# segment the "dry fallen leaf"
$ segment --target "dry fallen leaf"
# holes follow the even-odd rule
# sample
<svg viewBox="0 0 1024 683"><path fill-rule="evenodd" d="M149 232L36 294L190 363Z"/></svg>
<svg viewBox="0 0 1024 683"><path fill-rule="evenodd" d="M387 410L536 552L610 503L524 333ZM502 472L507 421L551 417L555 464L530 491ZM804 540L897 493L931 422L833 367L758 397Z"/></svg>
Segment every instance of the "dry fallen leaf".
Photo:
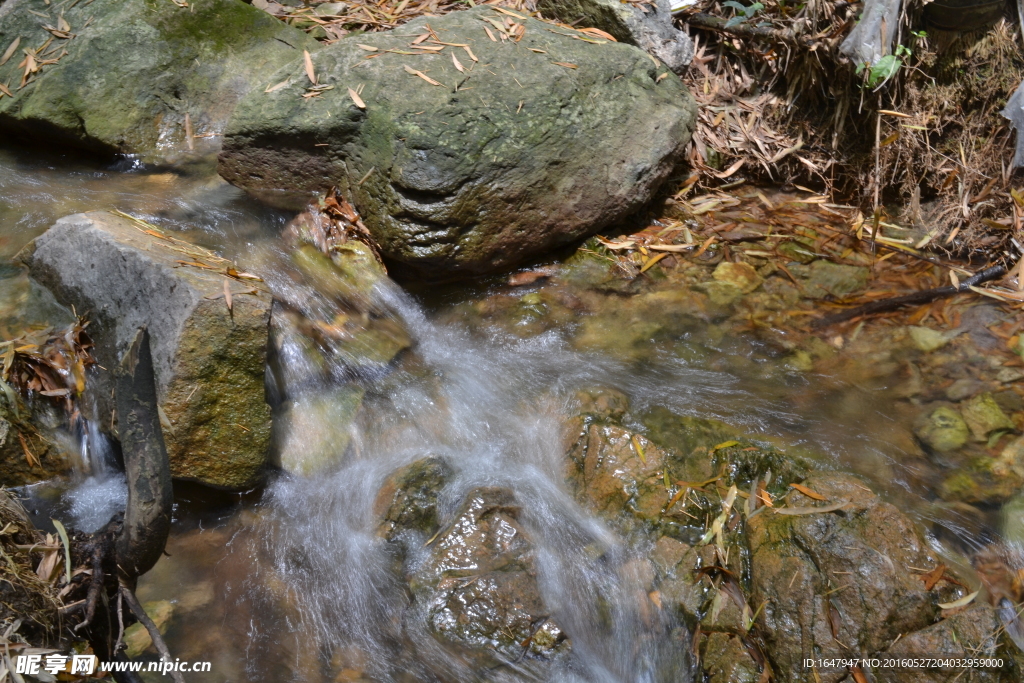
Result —
<svg viewBox="0 0 1024 683"><path fill-rule="evenodd" d="M357 47L358 47L366 51L373 52L378 51L378 48L369 45L363 44L358 44L357 42Z"/></svg>
<svg viewBox="0 0 1024 683"><path fill-rule="evenodd" d="M465 69L456 57L454 52L452 52L451 55L453 63L456 69L461 73L465 73Z"/></svg>
<svg viewBox="0 0 1024 683"><path fill-rule="evenodd" d="M563 62L559 62L555 61L557 62L551 62L554 64L565 67L566 68L572 69L576 69L579 67L575 64Z"/></svg>
<svg viewBox="0 0 1024 683"><path fill-rule="evenodd" d="M406 72L416 76L433 85L437 86L441 86L442 84L435 80L429 77L420 71L413 69L407 65L403 65Z"/></svg>
<svg viewBox="0 0 1024 683"><path fill-rule="evenodd" d="M950 610L965 606L970 603L976 598L980 591L976 591L955 601L947 603L938 603L938 607L944 610Z"/></svg>
<svg viewBox="0 0 1024 683"><path fill-rule="evenodd" d="M186 141L189 151L194 151L194 137L190 114L186 111L184 118L184 124Z"/></svg>
<svg viewBox="0 0 1024 683"><path fill-rule="evenodd" d="M24 452L26 460L30 467L36 468L41 467L41 464L37 457L31 452L23 436L19 432L18 436Z"/></svg>
<svg viewBox="0 0 1024 683"><path fill-rule="evenodd" d="M0 59L0 67L4 64L13 56L19 45L21 40L20 36L16 38L11 44L5 51Z"/></svg>
<svg viewBox="0 0 1024 683"><path fill-rule="evenodd" d="M921 577L921 578L925 585L925 590L928 591L932 590L935 586L942 578L945 572L946 568L945 564L940 563L936 568Z"/></svg>
<svg viewBox="0 0 1024 683"><path fill-rule="evenodd" d="M491 31L487 26L483 27L490 40L494 42L498 42L494 35Z"/></svg>
<svg viewBox="0 0 1024 683"><path fill-rule="evenodd" d="M602 38L609 41L616 42L618 41L610 34L602 30L591 27L587 27L589 28L575 29L581 33L587 34L596 37Z"/></svg>
<svg viewBox="0 0 1024 683"><path fill-rule="evenodd" d="M264 92L266 93L270 93L280 89L288 85L290 81L287 79L283 81L271 86L267 87Z"/></svg>
<svg viewBox="0 0 1024 683"><path fill-rule="evenodd" d="M475 62L479 62L478 58L474 54L469 46L465 45L463 48L467 53L470 59Z"/></svg>
<svg viewBox="0 0 1024 683"><path fill-rule="evenodd" d="M311 83L315 86L317 81L313 63L309 52L305 50L303 52L306 75Z"/></svg>
<svg viewBox="0 0 1024 683"><path fill-rule="evenodd" d="M351 88L348 88L348 92L355 105L361 109L365 109L366 107L365 103L357 92Z"/></svg>
<svg viewBox="0 0 1024 683"><path fill-rule="evenodd" d="M233 307L231 290L230 289L230 281L226 279L223 282L224 295L228 310L231 312Z"/></svg>
<svg viewBox="0 0 1024 683"><path fill-rule="evenodd" d="M791 483L789 486L806 496L815 500L821 501L825 501L826 497L801 484Z"/></svg>

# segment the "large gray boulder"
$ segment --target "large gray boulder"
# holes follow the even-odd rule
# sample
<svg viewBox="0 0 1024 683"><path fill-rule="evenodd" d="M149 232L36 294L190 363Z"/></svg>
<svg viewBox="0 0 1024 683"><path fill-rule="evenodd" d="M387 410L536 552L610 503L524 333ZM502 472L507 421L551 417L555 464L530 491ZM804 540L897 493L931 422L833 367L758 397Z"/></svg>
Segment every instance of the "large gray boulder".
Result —
<svg viewBox="0 0 1024 683"><path fill-rule="evenodd" d="M670 0L659 0L649 3L625 2L621 0L538 0L537 9L545 15L567 23L580 26L592 26L607 32L618 40L641 48L658 59L674 72L681 75L689 67L694 55L693 43L689 36L675 27L673 23Z"/></svg>
<svg viewBox="0 0 1024 683"><path fill-rule="evenodd" d="M170 0L94 0L90 2L57 3L44 0L8 0L0 4L0 79L12 96L0 95L0 130L5 138L35 137L102 152L136 154L145 162L172 163L189 156L186 115L194 137L191 142L197 153L217 150L223 126L240 98L251 89L264 90L268 74L318 45L308 35L239 0L196 0L183 7Z"/></svg>
<svg viewBox="0 0 1024 683"><path fill-rule="evenodd" d="M62 218L18 255L34 278L52 291L59 301L90 317L98 365L113 369L142 325L149 327L160 417L173 476L227 489L244 489L259 484L267 464L271 429L271 410L265 399L264 378L271 305L271 298L258 281L238 278L231 264L202 249L123 217L99 211ZM86 408L92 407L104 428L112 423L110 372L101 372L88 380ZM231 292L230 307L225 292Z"/></svg>
<svg viewBox="0 0 1024 683"><path fill-rule="evenodd" d="M694 125L695 103L677 78L640 50L531 19L519 19L482 7L414 21L394 31L344 39L312 55L312 71L323 90L315 94L301 58L268 79L281 85L271 92L255 91L241 102L227 129L219 166L222 176L245 189L301 205L313 193L337 186L348 195L387 257L431 278L494 271L594 232L634 212L647 202L681 159ZM504 35L496 25L504 25L519 38ZM416 36L428 33L435 35L412 45Z"/></svg>

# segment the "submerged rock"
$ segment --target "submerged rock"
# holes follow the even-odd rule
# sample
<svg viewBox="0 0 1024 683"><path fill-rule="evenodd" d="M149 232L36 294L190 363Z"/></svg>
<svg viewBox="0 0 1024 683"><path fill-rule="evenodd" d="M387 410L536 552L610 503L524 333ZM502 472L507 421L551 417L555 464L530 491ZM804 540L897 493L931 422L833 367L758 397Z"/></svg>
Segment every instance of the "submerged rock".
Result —
<svg viewBox="0 0 1024 683"><path fill-rule="evenodd" d="M389 476L377 494L374 506L375 515L382 520L378 530L378 536L391 540L406 531L414 531L431 536L439 529L438 497L442 489L455 472L443 458L431 457L415 461Z"/></svg>
<svg viewBox="0 0 1024 683"><path fill-rule="evenodd" d="M503 665L511 665L537 676L570 652L571 643L545 607L537 582L536 560L531 540L519 520L520 510L510 489L483 487L469 492L459 510L431 543L431 554L410 579L415 604L405 618L424 622L427 631L442 646L462 655L475 673Z"/></svg>
<svg viewBox="0 0 1024 683"><path fill-rule="evenodd" d="M794 264L789 267L791 272L798 277L806 280L802 285L803 296L813 299L841 298L863 289L867 286L870 271L866 267L838 264L823 259L819 259L807 265Z"/></svg>
<svg viewBox="0 0 1024 683"><path fill-rule="evenodd" d="M723 261L716 268L712 274L715 281L732 284L743 293L750 293L759 287L764 282L755 269L748 263Z"/></svg>
<svg viewBox="0 0 1024 683"><path fill-rule="evenodd" d="M921 416L915 425L915 434L927 445L937 451L944 452L955 450L963 446L968 441L969 433L968 426L956 409L950 406L941 406L928 413Z"/></svg>
<svg viewBox="0 0 1024 683"><path fill-rule="evenodd" d="M619 41L635 45L657 58L675 73L682 75L690 65L694 54L693 42L686 33L674 27L670 0L659 0L645 4L621 2L617 0L538 0L537 9L545 15L575 26L592 26L605 31Z"/></svg>
<svg viewBox="0 0 1024 683"><path fill-rule="evenodd" d="M216 150L226 121L240 98L249 91L265 89L267 75L291 60L301 58L303 49L314 50L318 44L300 31L238 0L207 0L183 8L174 3L139 0L106 0L58 5L47 0L9 0L0 6L0 55L17 41L14 55L0 66L0 81L8 85L14 96L0 98L0 128L9 138L32 137L103 152L139 155L144 162L173 163L190 155L190 143L199 152ZM25 82L22 61L29 52L39 68ZM198 136L188 141L187 130Z"/></svg>
<svg viewBox="0 0 1024 683"><path fill-rule="evenodd" d="M1014 424L1005 414L995 400L991 393L985 392L965 401L960 405L964 420L969 428L973 437L978 441L986 441L992 432L1014 430Z"/></svg>
<svg viewBox="0 0 1024 683"><path fill-rule="evenodd" d="M140 326L149 327L163 433L173 476L227 489L245 489L260 482L267 462L270 433L270 408L265 400L264 375L271 303L269 295L251 280L240 281L227 276L228 263L201 248L105 211L63 217L19 255L28 266L32 277L51 290L59 301L80 311L89 311L99 365L113 369ZM110 373L100 373L87 384L87 394L95 404L100 425L112 424ZM230 308L225 297L225 288L233 292Z"/></svg>
<svg viewBox="0 0 1024 683"><path fill-rule="evenodd" d="M694 124L694 102L677 78L662 78L668 72L635 47L612 43L596 45L532 19L520 20L524 31L517 39L489 40L484 19L500 21L506 15L481 7L429 19L430 29L445 43L467 44L469 49L433 44L437 54L406 54L417 31L426 31L426 17L370 38L346 38L318 52L311 60L320 85L330 86L311 98L301 59L269 78L284 84L272 92L255 92L242 101L229 125L220 159L220 174L238 186L293 203L336 184L350 198L386 256L429 278L494 271L592 233L632 213L648 201L681 158ZM371 55L357 44L365 40L378 50ZM361 108L347 90L357 91Z"/></svg>

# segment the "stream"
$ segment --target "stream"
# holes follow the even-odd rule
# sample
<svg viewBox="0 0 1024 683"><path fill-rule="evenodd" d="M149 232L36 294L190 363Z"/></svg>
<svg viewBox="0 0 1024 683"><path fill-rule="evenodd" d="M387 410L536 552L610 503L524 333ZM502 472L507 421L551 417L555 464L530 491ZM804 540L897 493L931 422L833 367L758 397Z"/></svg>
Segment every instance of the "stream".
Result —
<svg viewBox="0 0 1024 683"><path fill-rule="evenodd" d="M558 661L549 680L650 683L683 680L691 675L688 630L666 612L643 609L645 583L635 561L650 554L653 540L643 533L626 533L582 508L565 486L564 424L575 414L579 391L613 390L629 399L621 424L641 431L652 410L722 420L765 442L815 459L817 467L855 472L927 529L934 552L972 552L999 535L1000 510L985 508L978 514L936 500L934 472L924 466L897 385L837 365L833 372L794 374L760 340L711 325L643 344L585 343L585 315L567 304L559 317L538 312L551 297L592 297L586 286L570 280L512 288L499 276L470 284L427 287L384 282L375 289L375 303L407 328L413 345L385 371L337 371L302 390L309 401L276 426L300 459L321 452L326 444L348 444L345 455L308 476L280 474L263 490L234 495L180 483L167 555L139 584L141 602L168 601L174 606L166 637L171 653L184 660L213 661L212 673L189 675L189 681L479 681L471 661L434 645L422 623L399 619L409 599L405 585L394 578L395 554L379 535L375 499L389 475L425 456L443 458L454 470L439 493L439 516L449 520L473 489L497 486L513 492L523 528L533 543L540 596L573 646L571 655ZM66 324L72 317L12 264L11 256L59 217L87 210L119 209L178 232L261 276L277 294L317 298L316 286L291 271L278 233L292 216L260 205L214 175L182 176L122 165L98 167L74 160L0 149L0 339L31 325ZM101 433L78 435L85 465L70 483L32 493L36 519L45 520L50 510L86 531L103 524L126 494ZM355 384L366 393L355 425L340 427L327 401ZM532 680L531 670L511 661L490 680ZM430 538L409 544L411 566L427 561ZM286 372L303 376L303 354L280 353Z"/></svg>

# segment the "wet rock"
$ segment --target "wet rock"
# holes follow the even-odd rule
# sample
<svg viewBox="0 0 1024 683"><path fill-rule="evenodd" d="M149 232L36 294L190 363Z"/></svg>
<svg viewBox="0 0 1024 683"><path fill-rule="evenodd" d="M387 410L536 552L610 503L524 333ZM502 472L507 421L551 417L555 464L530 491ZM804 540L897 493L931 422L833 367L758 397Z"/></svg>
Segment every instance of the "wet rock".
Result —
<svg viewBox="0 0 1024 683"><path fill-rule="evenodd" d="M713 273L714 280L734 285L744 294L752 292L762 284L762 279L754 267L746 263L740 262L735 263L723 261L716 268Z"/></svg>
<svg viewBox="0 0 1024 683"><path fill-rule="evenodd" d="M756 683L761 680L761 673L757 664L753 659L739 636L720 632L709 634L704 643L701 660L707 683Z"/></svg>
<svg viewBox="0 0 1024 683"><path fill-rule="evenodd" d="M1013 430L1015 425L1003 412L990 393L986 392L963 402L960 407L964 420L969 428L974 439L978 441L986 441L991 433L996 431Z"/></svg>
<svg viewBox="0 0 1024 683"><path fill-rule="evenodd" d="M918 419L914 429L916 435L927 445L937 451L946 452L962 447L967 441L969 436L969 430L965 421L955 409L949 406L941 406L928 413L923 415Z"/></svg>
<svg viewBox="0 0 1024 683"><path fill-rule="evenodd" d="M308 477L324 474L341 465L351 439L351 429L362 402L364 390L355 384L346 384L336 388L326 389L320 392L309 392L287 402L280 414L275 428L281 431L280 442L274 450L273 464L291 474Z"/></svg>
<svg viewBox="0 0 1024 683"><path fill-rule="evenodd" d="M931 626L940 614L936 604L954 596L946 585L929 593L920 579L908 571L908 567L931 568L939 564L910 520L891 505L882 501L853 476L837 474L815 474L803 483L826 498L826 502L816 502L795 490L788 494L785 504L794 507L810 507L845 501L850 505L843 510L797 516L781 515L768 510L747 520L750 554L751 604L765 605L759 622L779 680L810 681L800 661L807 653L840 651L875 652L886 649L898 636ZM822 682L833 683L847 676L847 672L820 672Z"/></svg>
<svg viewBox="0 0 1024 683"><path fill-rule="evenodd" d="M58 423L55 415L51 415L45 406L28 406L13 390L8 393L0 390L0 486L19 486L33 483L65 473L73 465L54 440L39 428L49 422Z"/></svg>
<svg viewBox="0 0 1024 683"><path fill-rule="evenodd" d="M464 656L474 671L514 663L537 676L570 651L571 645L565 634L551 618L537 587L535 559L530 538L519 521L520 511L510 490L493 487L483 487L469 491L461 508L432 544L432 554L410 580L416 606L406 618L423 619L429 632L438 643Z"/></svg>
<svg viewBox="0 0 1024 683"><path fill-rule="evenodd" d="M389 476L378 493L374 506L375 515L382 520L377 532L379 536L391 540L409 529L432 537L439 527L438 496L454 472L444 459L437 457L430 457L413 462Z"/></svg>
<svg viewBox="0 0 1024 683"><path fill-rule="evenodd" d="M646 438L612 424L592 424L569 456L579 469L574 477L578 495L594 511L613 517L626 510L639 518L651 520L658 518L668 500L661 475L664 470L666 454Z"/></svg>
<svg viewBox="0 0 1024 683"><path fill-rule="evenodd" d="M985 658L997 657L999 644L998 632L1001 626L992 606L975 601L969 607L919 631L907 634L893 645L885 654L897 657L914 657L926 653L937 653L944 657ZM886 681L897 683L950 683L963 677L963 670L895 669L885 669ZM1009 666L1001 669L976 669L971 672L972 679L982 683L992 683L1015 680L1016 676Z"/></svg>
<svg viewBox="0 0 1024 683"><path fill-rule="evenodd" d="M952 337L949 335L930 328L918 326L910 326L908 329L909 336L914 346L920 351L928 353L939 349L946 345ZM958 331L953 336L960 333Z"/></svg>
<svg viewBox="0 0 1024 683"><path fill-rule="evenodd" d="M312 57L321 84L334 87L313 98L303 98L307 84L300 59L269 78L289 84L271 93L254 93L240 104L226 132L219 172L232 183L280 201L304 201L308 194L337 185L353 202L386 257L427 278L492 272L592 233L632 213L646 203L681 158L694 122L694 102L677 78L656 79L665 71L635 47L612 43L597 45L549 30L549 24L524 19L525 34L517 41L490 42L481 31L481 17L503 17L487 7L429 18L430 27L447 43L469 43L479 65L461 48L449 47L434 55L407 56L384 51L369 58L356 39L342 39ZM375 34L372 43L380 50L409 50L411 35L426 28L423 17L394 31ZM360 88L365 110L355 105L347 88ZM453 55L464 69L454 67Z"/></svg>
<svg viewBox="0 0 1024 683"><path fill-rule="evenodd" d="M545 15L574 26L592 26L605 31L619 41L637 46L654 56L677 74L683 74L693 59L693 44L688 35L674 27L670 1L660 0L642 6L610 0L538 0L537 9Z"/></svg>
<svg viewBox="0 0 1024 683"><path fill-rule="evenodd" d="M707 589L700 584L696 570L713 562L713 549L709 546L695 548L669 536L662 536L657 542L650 557L658 572L657 590L662 604L665 608L674 611L681 621L691 628L695 628L700 619L706 600Z"/></svg>
<svg viewBox="0 0 1024 683"><path fill-rule="evenodd" d="M193 143L198 153L216 151L223 127L239 99L250 90L264 91L267 75L288 62L301 57L303 49L316 50L317 43L297 29L237 0L210 0L185 9L173 3L138 0L101 0L58 7L44 0L9 0L0 7L0 50L6 50L17 38L21 49L38 50L34 57L41 67L21 90L15 86L22 83L22 50L0 67L0 82L11 84L13 97L0 98L0 128L10 140L27 136L102 152L138 155L146 163L173 163L191 156L186 134L186 115L195 136ZM68 30L51 34L43 25L61 28L63 20Z"/></svg>
<svg viewBox="0 0 1024 683"><path fill-rule="evenodd" d="M576 393L576 398L580 404L580 414L590 415L603 419L610 419L614 420L621 419L629 407L629 399L623 392L613 389L601 387L583 389Z"/></svg>
<svg viewBox="0 0 1024 683"><path fill-rule="evenodd" d="M816 299L833 298L841 298L863 289L867 286L869 271L866 267L837 264L827 260L819 259L807 265L795 264L790 267L790 271L796 276L805 280L803 284L803 293L805 297Z"/></svg>
<svg viewBox="0 0 1024 683"><path fill-rule="evenodd" d="M270 408L265 400L264 378L271 300L256 282L230 279L223 274L227 264L211 253L178 239L147 234L148 228L104 211L63 217L21 253L20 257L28 266L32 277L51 290L59 301L80 311L89 311L99 365L114 368L140 325L149 327L162 428L173 476L228 489L246 489L260 482L267 462L270 439ZM100 373L87 384L87 395L93 399L100 425L112 424L110 373ZM203 262L211 268L181 266L185 260ZM233 291L232 306L228 308L224 295L225 285Z"/></svg>

